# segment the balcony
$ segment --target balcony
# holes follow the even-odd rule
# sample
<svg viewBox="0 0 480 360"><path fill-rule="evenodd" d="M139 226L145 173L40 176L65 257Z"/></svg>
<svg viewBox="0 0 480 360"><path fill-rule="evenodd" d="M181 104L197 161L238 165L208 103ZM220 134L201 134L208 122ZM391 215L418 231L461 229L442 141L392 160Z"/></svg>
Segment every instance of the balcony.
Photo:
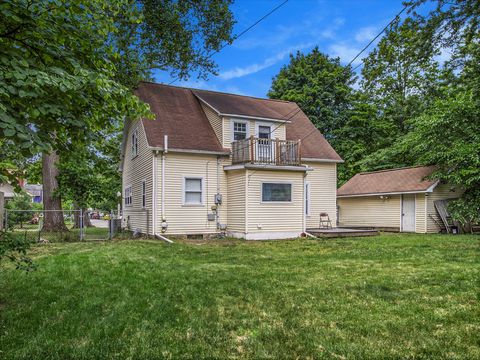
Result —
<svg viewBox="0 0 480 360"><path fill-rule="evenodd" d="M239 164L260 164L284 166L301 166L301 142L293 140L268 139L252 137L249 138L232 142L232 165Z"/></svg>

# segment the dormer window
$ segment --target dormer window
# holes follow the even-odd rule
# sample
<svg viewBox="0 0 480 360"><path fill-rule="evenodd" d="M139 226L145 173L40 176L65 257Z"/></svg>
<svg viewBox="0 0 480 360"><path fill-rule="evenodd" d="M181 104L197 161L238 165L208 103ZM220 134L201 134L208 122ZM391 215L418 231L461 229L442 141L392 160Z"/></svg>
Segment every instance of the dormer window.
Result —
<svg viewBox="0 0 480 360"><path fill-rule="evenodd" d="M233 125L233 129L234 141L241 140L243 140L247 138L247 122L234 121Z"/></svg>

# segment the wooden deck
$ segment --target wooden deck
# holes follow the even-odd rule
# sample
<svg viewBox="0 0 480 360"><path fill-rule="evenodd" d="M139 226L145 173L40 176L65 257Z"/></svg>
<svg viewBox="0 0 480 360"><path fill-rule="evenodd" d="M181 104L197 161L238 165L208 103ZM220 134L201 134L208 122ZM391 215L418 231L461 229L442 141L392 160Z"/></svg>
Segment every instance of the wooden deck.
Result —
<svg viewBox="0 0 480 360"><path fill-rule="evenodd" d="M319 238L331 238L352 237L356 237L375 236L379 234L378 230L370 229L362 229L340 228L325 229L323 228L313 228L311 229L307 229L307 232Z"/></svg>

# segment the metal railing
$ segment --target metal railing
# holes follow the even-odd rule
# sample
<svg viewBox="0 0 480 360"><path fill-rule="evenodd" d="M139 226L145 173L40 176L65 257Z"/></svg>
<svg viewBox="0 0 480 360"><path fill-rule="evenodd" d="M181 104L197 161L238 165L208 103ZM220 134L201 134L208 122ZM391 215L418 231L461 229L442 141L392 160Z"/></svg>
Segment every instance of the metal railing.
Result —
<svg viewBox="0 0 480 360"><path fill-rule="evenodd" d="M271 139L257 138L252 136L249 138L235 141L231 143L232 153L232 164L244 164L248 163L253 164L282 165L288 165L292 166L301 165L301 141L289 140Z"/></svg>

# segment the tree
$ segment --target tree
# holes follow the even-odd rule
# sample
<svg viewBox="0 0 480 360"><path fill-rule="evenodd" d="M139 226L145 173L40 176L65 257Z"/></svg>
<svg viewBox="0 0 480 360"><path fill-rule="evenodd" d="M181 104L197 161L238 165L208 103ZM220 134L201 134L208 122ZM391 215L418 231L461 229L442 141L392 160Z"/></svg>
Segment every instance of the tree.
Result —
<svg viewBox="0 0 480 360"><path fill-rule="evenodd" d="M31 221L34 216L32 210L39 210L37 204L33 203L31 198L29 194L22 190L22 191L18 193L10 200L6 202L5 209L14 211L8 212L8 222L7 226L12 227L18 224L23 228L23 224L27 222Z"/></svg>
<svg viewBox="0 0 480 360"><path fill-rule="evenodd" d="M406 118L405 122L408 132L398 139L392 147L383 149L365 160L365 164L369 162L385 165L395 163L402 157L408 160L408 165L436 165L437 169L431 177L463 188L465 192L462 198L451 203L450 210L454 218L464 223L471 221L480 224L480 124L480 40L480 8L477 1L469 0L458 0L450 1L438 0L436 9L425 17L413 12L413 18L408 20L416 29L416 43L425 44L426 48L448 49L452 57L447 61L441 78L437 78L436 94ZM420 71L419 86L430 86L429 78ZM428 1L420 0L408 3L414 8ZM439 51L431 51L429 57L435 56ZM415 42L409 45L415 47Z"/></svg>
<svg viewBox="0 0 480 360"><path fill-rule="evenodd" d="M328 140L335 146L340 139L334 133L343 126L348 116L352 101L352 86L355 81L355 76L351 69L341 65L339 58L332 58L320 52L317 46L307 56L299 52L294 55L290 55L290 63L282 67L279 74L275 76L268 94L269 98L295 101L303 111Z"/></svg>
<svg viewBox="0 0 480 360"><path fill-rule="evenodd" d="M98 0L81 1L77 0L50 2L15 1L7 0L0 4L0 113L0 126L8 142L16 146L25 158L43 151L45 166L55 167L60 153L71 151L75 144L88 144L93 134L100 130L122 122L125 117L134 118L151 116L146 105L140 103L131 91L139 79L148 77L152 68L167 69L185 78L190 71L198 70L200 75L215 70L210 55L227 41L231 41L232 16L229 10L230 0L179 1L175 2L117 0L109 2ZM57 169L44 169L46 209L61 210L60 194L56 188L56 181L48 177L57 175ZM64 227L63 218L54 215L45 225L52 230Z"/></svg>
<svg viewBox="0 0 480 360"><path fill-rule="evenodd" d="M374 50L365 58L362 73L361 89L372 104L376 109L375 117L391 129L389 140L385 145L389 146L394 143L398 136L404 135L409 131L408 120L420 114L427 109L436 96L440 75L438 63L432 59L440 50L431 42L424 42L416 35L420 30L420 25L408 17L404 22L397 21L393 23L391 28L386 31L385 35Z"/></svg>

